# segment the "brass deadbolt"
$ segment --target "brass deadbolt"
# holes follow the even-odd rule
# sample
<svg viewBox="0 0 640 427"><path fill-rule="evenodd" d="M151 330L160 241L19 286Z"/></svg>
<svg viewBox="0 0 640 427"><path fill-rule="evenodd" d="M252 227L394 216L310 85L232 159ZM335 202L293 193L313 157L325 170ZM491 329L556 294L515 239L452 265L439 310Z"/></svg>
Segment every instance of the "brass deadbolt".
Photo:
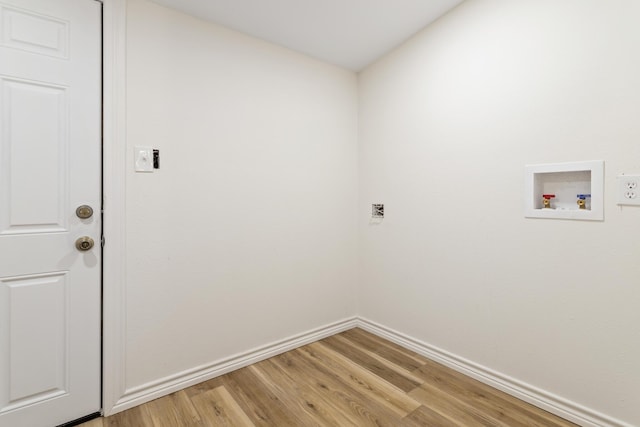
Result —
<svg viewBox="0 0 640 427"><path fill-rule="evenodd" d="M83 206L79 206L76 210L76 216L82 219L86 219L90 218L93 214L93 210L90 206L86 205L81 205Z"/></svg>
<svg viewBox="0 0 640 427"><path fill-rule="evenodd" d="M94 244L94 240L91 238L87 236L83 236L79 238L78 238L75 243L76 248L80 251L87 251L93 248Z"/></svg>

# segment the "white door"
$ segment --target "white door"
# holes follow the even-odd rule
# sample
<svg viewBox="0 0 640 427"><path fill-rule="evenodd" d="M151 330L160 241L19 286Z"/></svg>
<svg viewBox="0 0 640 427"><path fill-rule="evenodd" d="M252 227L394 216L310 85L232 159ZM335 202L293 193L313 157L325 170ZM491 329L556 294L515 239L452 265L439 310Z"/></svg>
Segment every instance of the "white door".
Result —
<svg viewBox="0 0 640 427"><path fill-rule="evenodd" d="M33 427L54 426L100 411L101 239L101 3L94 0L0 0L0 427ZM75 241L82 236L92 237L96 246L84 252L76 248ZM92 217L80 219L75 210L83 204L93 208Z"/></svg>

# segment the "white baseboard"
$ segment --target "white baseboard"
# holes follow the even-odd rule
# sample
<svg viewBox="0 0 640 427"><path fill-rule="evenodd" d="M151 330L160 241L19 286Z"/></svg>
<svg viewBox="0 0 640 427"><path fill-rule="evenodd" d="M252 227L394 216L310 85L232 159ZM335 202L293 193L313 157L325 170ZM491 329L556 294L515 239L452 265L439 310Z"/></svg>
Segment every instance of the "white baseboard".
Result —
<svg viewBox="0 0 640 427"><path fill-rule="evenodd" d="M300 334L218 361L187 370L179 373L126 390L125 394L119 399L108 415L111 415L205 381L283 353L355 327L357 326L357 317L352 317Z"/></svg>
<svg viewBox="0 0 640 427"><path fill-rule="evenodd" d="M386 339L473 378L547 411L585 427L634 427L629 424L575 403L510 377L418 340L363 318L358 318L357 326L382 338Z"/></svg>

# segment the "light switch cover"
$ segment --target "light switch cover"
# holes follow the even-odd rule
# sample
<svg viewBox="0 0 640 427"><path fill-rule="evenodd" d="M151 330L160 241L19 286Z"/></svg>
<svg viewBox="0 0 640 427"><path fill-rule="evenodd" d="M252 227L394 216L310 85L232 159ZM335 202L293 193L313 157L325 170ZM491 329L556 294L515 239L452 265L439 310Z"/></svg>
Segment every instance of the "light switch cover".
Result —
<svg viewBox="0 0 640 427"><path fill-rule="evenodd" d="M135 146L134 150L135 172L153 172L153 148L144 146Z"/></svg>

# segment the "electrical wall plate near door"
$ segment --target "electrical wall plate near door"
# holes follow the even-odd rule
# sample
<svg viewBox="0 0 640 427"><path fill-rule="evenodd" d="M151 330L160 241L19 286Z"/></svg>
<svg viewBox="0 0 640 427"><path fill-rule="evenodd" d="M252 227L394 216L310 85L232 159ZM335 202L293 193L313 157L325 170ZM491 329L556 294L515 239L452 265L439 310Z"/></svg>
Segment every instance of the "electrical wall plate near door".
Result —
<svg viewBox="0 0 640 427"><path fill-rule="evenodd" d="M154 172L153 153L153 148L144 146L134 146L134 152L135 172Z"/></svg>
<svg viewBox="0 0 640 427"><path fill-rule="evenodd" d="M600 221L604 219L604 161L592 161L531 165L526 165L525 170L525 185L524 189L525 201L525 217L534 218L547 218L581 220L593 220ZM546 195L550 198L549 208L545 206Z"/></svg>
<svg viewBox="0 0 640 427"><path fill-rule="evenodd" d="M618 205L631 205L640 206L640 174L623 174L617 176L618 186Z"/></svg>

